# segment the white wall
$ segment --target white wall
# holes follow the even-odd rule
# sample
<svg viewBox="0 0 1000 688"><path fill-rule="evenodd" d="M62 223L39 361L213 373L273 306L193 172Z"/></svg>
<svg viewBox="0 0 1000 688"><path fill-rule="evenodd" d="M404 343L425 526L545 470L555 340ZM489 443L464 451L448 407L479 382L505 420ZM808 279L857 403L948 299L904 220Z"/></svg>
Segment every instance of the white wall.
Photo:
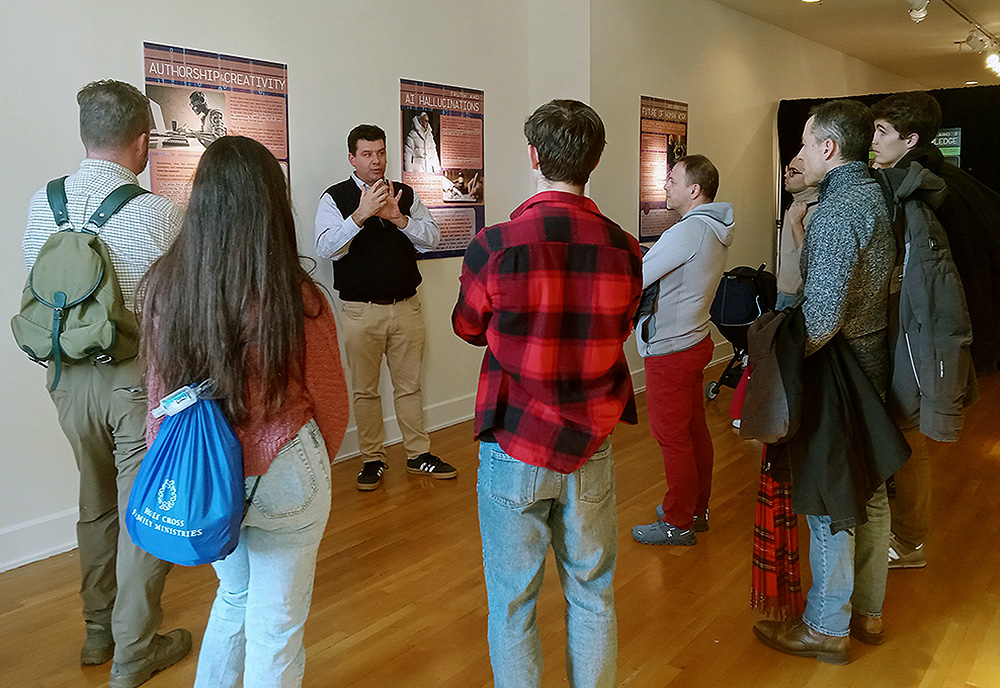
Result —
<svg viewBox="0 0 1000 688"><path fill-rule="evenodd" d="M76 89L95 78L117 78L142 86L142 44L145 40L285 62L289 68L289 111L291 175L301 246L311 254L313 215L321 191L349 175L345 138L350 128L361 121L378 123L387 131L391 174L399 174L399 78L409 78L482 89L486 94L487 222L501 222L531 191L521 128L525 116L560 84L560 95L587 98L590 77L586 62L589 22L584 0L560 0L541 6L527 0L470 3L465 0L432 0L418 3L302 2L173 0L170 4L116 0L63 0L33 4L2 0L0 36L6 55L0 75L0 113L4 126L0 139L0 217L6 249L0 253L0 313L15 313L25 275L20 246L29 195L52 177L74 171L84 153L77 134ZM0 367L3 371L0 416L4 456L0 464L0 571L69 548L75 543L77 473L44 387L43 371L20 354L10 336L0 336ZM434 429L472 416L480 353L451 334L450 314L457 292L460 258L420 262L424 283L420 290L428 331L424 389L428 425ZM564 15L561 30L553 35L539 30L538 20ZM353 426L341 451L342 456L357 452ZM386 393L389 440L399 438ZM319 267L320 279L330 284L329 264ZM570 47L565 55L555 48Z"/></svg>
<svg viewBox="0 0 1000 688"><path fill-rule="evenodd" d="M146 40L284 62L289 66L289 113L291 170L301 245L310 254L315 201L327 186L347 176L345 133L359 121L375 122L387 129L391 174L399 172L398 78L417 79L482 89L486 97L487 222L499 222L531 192L521 127L532 108L553 97L572 97L591 101L606 120L609 145L592 185L593 196L607 214L635 233L638 95L642 93L691 103L690 149L707 153L723 171L722 198L735 202L741 231L730 257L733 264L768 260L773 223L772 130L775 104L779 98L897 89L911 85L832 51L703 0L504 0L433 0L374 4L343 0L302 2L173 0L168 6L143 0L57 0L32 4L1 0L0 39L6 54L0 74L0 180L0 220L5 250L0 252L0 313L14 313L25 277L20 248L28 197L53 176L74 172L83 153L77 134L75 90L95 78L117 78L142 86L142 42ZM44 388L43 372L19 353L10 337L0 335L0 442L0 571L75 546L77 473ZM460 258L420 262L425 281L420 290L428 331L424 392L428 427L436 428L471 417L481 353L450 333L450 312L456 297ZM350 432L340 456L356 452L356 438ZM798 66L788 63L789 50L802 56ZM324 264L318 274L329 284L330 268ZM386 427L391 440L399 436L392 422Z"/></svg>

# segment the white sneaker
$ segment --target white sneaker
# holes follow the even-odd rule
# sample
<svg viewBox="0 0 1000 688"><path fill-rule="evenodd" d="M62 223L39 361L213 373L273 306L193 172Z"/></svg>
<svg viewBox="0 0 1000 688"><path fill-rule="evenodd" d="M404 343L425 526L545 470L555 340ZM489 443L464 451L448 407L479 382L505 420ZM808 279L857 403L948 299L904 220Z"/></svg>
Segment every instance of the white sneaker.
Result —
<svg viewBox="0 0 1000 688"><path fill-rule="evenodd" d="M908 548L899 542L895 535L891 535L889 544L888 555L889 562L887 567L895 569L922 568L926 566L926 559L923 550L923 543L918 544L913 548Z"/></svg>

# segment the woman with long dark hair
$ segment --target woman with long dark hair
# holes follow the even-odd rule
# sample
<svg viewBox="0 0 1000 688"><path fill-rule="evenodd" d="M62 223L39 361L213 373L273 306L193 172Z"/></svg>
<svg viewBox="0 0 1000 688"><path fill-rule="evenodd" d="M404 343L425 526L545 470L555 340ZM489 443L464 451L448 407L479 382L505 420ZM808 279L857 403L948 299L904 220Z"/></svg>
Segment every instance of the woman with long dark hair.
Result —
<svg viewBox="0 0 1000 688"><path fill-rule="evenodd" d="M300 686L304 669L303 628L310 607L317 553L330 510L330 460L342 441L348 417L348 405L334 318L326 298L300 264L287 183L277 160L265 147L249 138L231 136L218 139L207 148L197 170L182 230L173 245L150 269L145 278L143 349L147 361L150 406L177 387L212 379L214 394L242 444L246 493L261 475L242 527L237 550L213 565L220 582L200 651L195 685L214 688L236 685L242 676L244 686ZM151 442L159 426L150 415L148 435Z"/></svg>

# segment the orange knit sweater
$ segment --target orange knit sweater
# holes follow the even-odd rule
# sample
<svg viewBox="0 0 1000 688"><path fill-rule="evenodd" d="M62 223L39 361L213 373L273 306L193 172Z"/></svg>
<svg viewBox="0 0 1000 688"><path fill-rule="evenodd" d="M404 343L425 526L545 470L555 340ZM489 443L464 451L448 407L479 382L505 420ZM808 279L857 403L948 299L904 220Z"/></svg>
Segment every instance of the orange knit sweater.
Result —
<svg viewBox="0 0 1000 688"><path fill-rule="evenodd" d="M305 320L305 380L294 379L289 381L284 402L277 412L265 417L262 412L262 403L259 379L253 371L248 375L250 420L233 428L243 447L244 475L248 477L265 474L281 447L295 437L300 428L312 418L316 420L331 459L336 455L345 434L349 415L348 398L337 338L335 320L329 304L323 296L314 294L312 290L303 288L304 311L308 314ZM150 410L158 405L161 398L172 390L164 390L162 380L153 366L149 366L147 376L148 402ZM147 442L151 445L162 421L147 415Z"/></svg>

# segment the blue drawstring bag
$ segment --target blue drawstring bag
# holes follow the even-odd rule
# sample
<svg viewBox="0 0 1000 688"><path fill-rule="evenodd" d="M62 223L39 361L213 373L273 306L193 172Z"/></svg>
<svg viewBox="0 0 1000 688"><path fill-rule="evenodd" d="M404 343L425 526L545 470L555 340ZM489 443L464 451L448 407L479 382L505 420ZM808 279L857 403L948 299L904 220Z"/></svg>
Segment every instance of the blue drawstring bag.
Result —
<svg viewBox="0 0 1000 688"><path fill-rule="evenodd" d="M187 566L193 566L223 559L237 547L242 519L245 515L242 447L218 404L212 399L200 398L208 383L195 387L185 387L165 398L153 416L167 414L152 445L143 460L131 491L126 516L126 527L135 545L161 560Z"/></svg>

